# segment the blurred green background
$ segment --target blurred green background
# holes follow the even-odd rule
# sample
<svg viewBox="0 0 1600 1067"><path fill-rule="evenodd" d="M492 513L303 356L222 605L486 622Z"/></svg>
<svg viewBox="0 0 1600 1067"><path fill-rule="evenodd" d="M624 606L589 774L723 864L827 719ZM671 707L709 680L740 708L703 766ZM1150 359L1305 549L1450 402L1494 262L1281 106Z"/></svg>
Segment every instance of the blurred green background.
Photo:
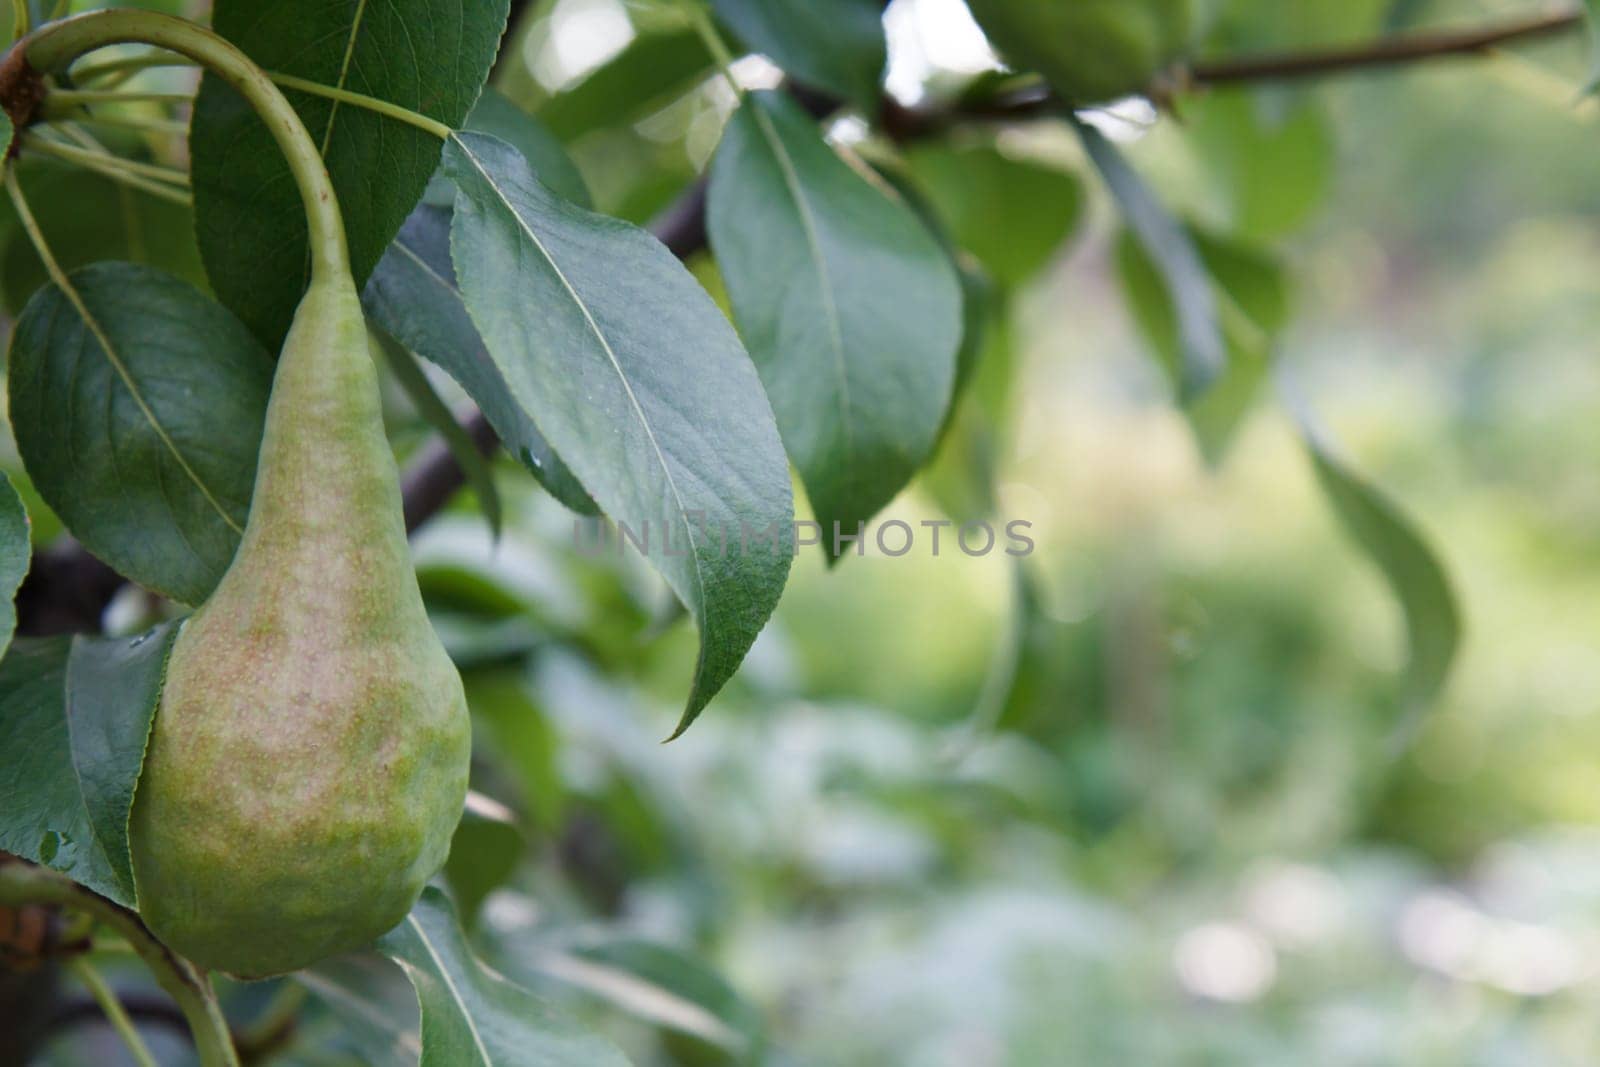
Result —
<svg viewBox="0 0 1600 1067"><path fill-rule="evenodd" d="M1274 347L1279 366L1222 453L1207 461L1136 326L1118 280L1114 213L1065 127L1045 124L952 140L1079 179L1035 177L1033 200L978 195L970 223L1007 287L971 394L933 471L880 518L964 520L990 513L1033 523L1034 556L853 558L829 573L816 552L803 555L779 612L734 683L685 738L665 747L693 663L694 637L644 565L575 556L571 519L508 463L499 473L509 524L496 544L467 499L416 539L420 575L438 626L467 672L478 732L474 787L516 812L518 831L457 852L457 892L485 890L475 929L486 958L580 1010L643 1062L953 1066L1078 1064L1584 1064L1600 1058L1600 369L1600 129L1593 104L1574 105L1588 59L1578 36L1514 54L1186 103L1175 120L1133 105L1096 117L1165 196L1198 224L1282 259L1291 313ZM572 90L630 41L660 43L674 31L658 5L562 0L524 33L498 84L566 140L603 210L647 221L705 164L730 103L725 89L652 60L658 91L638 113L586 113ZM1407 747L1392 744L1405 633L1392 595L1334 521L1279 394L1312 407L1352 463L1416 518L1454 577L1467 631L1451 684ZM1407 26L1481 21L1530 3L1221 3L1210 52L1334 42ZM891 89L909 103L969 77L989 61L958 0L898 0L891 9ZM629 966L681 995L605 970L645 941L672 953ZM939 150L910 154L912 183L939 203ZM396 440L414 443L426 432L395 395ZM1239 145L1252 120L1266 141Z"/></svg>

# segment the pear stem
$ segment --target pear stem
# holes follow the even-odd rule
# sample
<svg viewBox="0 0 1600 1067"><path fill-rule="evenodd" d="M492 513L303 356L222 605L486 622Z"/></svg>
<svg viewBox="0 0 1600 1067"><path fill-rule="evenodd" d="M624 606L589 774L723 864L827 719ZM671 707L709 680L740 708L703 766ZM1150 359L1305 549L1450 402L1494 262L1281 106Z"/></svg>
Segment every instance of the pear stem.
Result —
<svg viewBox="0 0 1600 1067"><path fill-rule="evenodd" d="M313 279L349 277L349 260L340 208L322 157L295 110L265 72L236 47L208 29L184 19L155 12L120 8L92 12L44 25L18 43L32 69L47 73L60 71L86 52L117 43L145 43L188 57L223 79L250 103L277 142L302 196L309 229Z"/></svg>
<svg viewBox="0 0 1600 1067"><path fill-rule="evenodd" d="M0 863L0 904L13 907L34 904L60 905L89 915L124 938L150 969L161 986L175 1001L189 1023L202 1067L240 1067L229 1029L208 979L191 964L175 954L155 938L134 913L51 870L21 862Z"/></svg>

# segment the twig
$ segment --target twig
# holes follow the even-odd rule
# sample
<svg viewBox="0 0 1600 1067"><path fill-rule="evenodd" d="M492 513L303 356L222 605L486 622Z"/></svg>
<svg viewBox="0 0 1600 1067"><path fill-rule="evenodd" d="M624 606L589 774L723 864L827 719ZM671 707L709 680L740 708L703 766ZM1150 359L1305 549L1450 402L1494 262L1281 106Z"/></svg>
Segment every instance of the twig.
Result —
<svg viewBox="0 0 1600 1067"><path fill-rule="evenodd" d="M156 1061L117 996L94 967L85 958L79 957L69 961L68 968L88 991L103 1013L106 1019L122 1040L138 1067L156 1067Z"/></svg>

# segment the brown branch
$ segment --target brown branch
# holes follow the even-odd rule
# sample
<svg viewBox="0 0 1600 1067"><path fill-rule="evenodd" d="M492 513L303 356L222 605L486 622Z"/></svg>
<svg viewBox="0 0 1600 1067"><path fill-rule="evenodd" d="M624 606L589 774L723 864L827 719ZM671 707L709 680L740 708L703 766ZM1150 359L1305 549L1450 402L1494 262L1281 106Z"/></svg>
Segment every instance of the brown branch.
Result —
<svg viewBox="0 0 1600 1067"><path fill-rule="evenodd" d="M1201 86L1296 80L1365 71L1435 59L1483 55L1508 44L1568 33L1585 25L1585 15L1582 11L1573 10L1525 17L1490 26L1461 30L1428 31L1391 36L1372 42L1324 51L1292 52L1197 61L1188 68L1188 85Z"/></svg>

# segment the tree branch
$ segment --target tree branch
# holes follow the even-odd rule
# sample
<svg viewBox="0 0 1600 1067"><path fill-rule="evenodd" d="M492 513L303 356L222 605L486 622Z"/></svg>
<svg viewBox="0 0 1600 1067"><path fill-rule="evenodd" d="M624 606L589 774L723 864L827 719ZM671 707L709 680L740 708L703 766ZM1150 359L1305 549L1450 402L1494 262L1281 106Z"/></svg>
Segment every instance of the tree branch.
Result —
<svg viewBox="0 0 1600 1067"><path fill-rule="evenodd" d="M1187 71L1189 86L1214 86L1245 83L1296 80L1365 71L1435 59L1482 55L1508 44L1568 33L1585 25L1584 12L1573 10L1525 17L1489 26L1463 30L1428 31L1392 36L1364 44L1323 51L1292 52L1194 62Z"/></svg>

